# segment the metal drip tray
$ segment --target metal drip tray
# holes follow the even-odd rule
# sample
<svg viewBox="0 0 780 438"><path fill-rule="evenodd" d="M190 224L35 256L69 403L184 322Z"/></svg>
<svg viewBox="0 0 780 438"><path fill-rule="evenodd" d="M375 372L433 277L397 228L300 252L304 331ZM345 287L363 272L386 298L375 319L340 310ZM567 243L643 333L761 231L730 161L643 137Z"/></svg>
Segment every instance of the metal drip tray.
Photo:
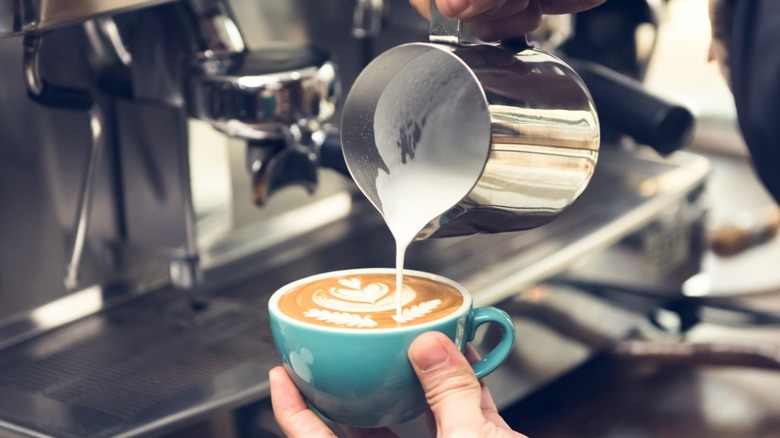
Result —
<svg viewBox="0 0 780 438"><path fill-rule="evenodd" d="M211 408L211 403L241 403L266 391L265 373L275 362L266 313L262 308L244 305L228 300L212 299L204 310L198 311L190 307L188 298L180 292L170 290L143 298L125 306L80 321L35 340L4 351L0 360L0 416L4 427L62 437L96 437L122 435L132 425L135 433L159 426L156 422L162 412L171 415L180 410L190 416Z"/></svg>
<svg viewBox="0 0 780 438"><path fill-rule="evenodd" d="M74 437L92 437L156 435L212 415L217 410L233 409L268 397L267 371L279 362L269 331L266 302L273 290L292 280L322 271L369 266L393 266L395 247L380 217L372 209L357 209L355 214L262 252L207 272L205 290L194 293L164 288L0 351L0 427L4 435ZM423 241L413 244L407 255L408 267L442 274L463 283L473 292L477 305L493 304L514 296L523 289L563 271L585 255L607 247L635 232L703 186L709 168L705 159L681 152L666 160L615 153L604 154L591 187L566 215L545 227L521 233Z"/></svg>

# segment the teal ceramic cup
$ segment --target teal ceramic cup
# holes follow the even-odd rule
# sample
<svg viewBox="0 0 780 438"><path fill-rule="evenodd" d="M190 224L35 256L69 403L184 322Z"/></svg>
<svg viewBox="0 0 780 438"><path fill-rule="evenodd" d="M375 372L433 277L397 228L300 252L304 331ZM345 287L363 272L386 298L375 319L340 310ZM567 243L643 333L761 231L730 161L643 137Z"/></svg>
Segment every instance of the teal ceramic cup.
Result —
<svg viewBox="0 0 780 438"><path fill-rule="evenodd" d="M381 427L410 421L427 410L427 405L423 391L407 356L408 347L418 335L430 331L438 331L447 335L463 351L467 343L474 339L476 328L485 323L497 323L504 331L497 346L472 366L477 377L481 378L491 373L507 358L513 346L515 333L511 318L502 310L492 307L474 308L471 296L464 287L445 277L417 271L405 270L404 274L428 278L452 286L462 294L463 302L457 310L433 321L404 327L382 328L346 328L328 327L302 321L283 314L278 307L279 297L304 284L330 277L376 273L395 273L394 269L375 268L333 272L316 275L293 282L276 291L269 301L271 328L276 346L286 370L311 407L334 422L359 427Z"/></svg>

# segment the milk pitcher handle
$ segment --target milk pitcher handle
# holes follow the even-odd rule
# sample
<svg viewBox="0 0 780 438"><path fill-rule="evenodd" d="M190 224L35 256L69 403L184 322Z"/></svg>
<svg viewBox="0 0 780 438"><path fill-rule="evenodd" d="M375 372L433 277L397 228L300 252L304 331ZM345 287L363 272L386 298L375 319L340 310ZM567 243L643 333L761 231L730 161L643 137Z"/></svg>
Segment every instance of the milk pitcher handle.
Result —
<svg viewBox="0 0 780 438"><path fill-rule="evenodd" d="M462 20L447 19L440 13L436 4L436 0L431 0L431 15L429 31L429 41L435 43L441 43L461 45L463 41L461 36L462 24Z"/></svg>
<svg viewBox="0 0 780 438"><path fill-rule="evenodd" d="M471 34L461 20L451 19L446 18L440 13L436 4L436 0L432 0L431 5L431 17L429 31L429 41L433 43L441 43L457 45L463 45L480 42L476 37ZM500 41L501 45L515 52L519 52L530 47L526 34Z"/></svg>

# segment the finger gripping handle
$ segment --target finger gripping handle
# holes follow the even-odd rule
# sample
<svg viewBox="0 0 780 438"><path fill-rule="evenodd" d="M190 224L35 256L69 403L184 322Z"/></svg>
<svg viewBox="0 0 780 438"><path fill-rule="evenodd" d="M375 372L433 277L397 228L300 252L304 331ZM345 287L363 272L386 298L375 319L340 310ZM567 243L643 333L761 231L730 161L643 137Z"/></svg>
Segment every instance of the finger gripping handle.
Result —
<svg viewBox="0 0 780 438"><path fill-rule="evenodd" d="M465 28L462 20L445 18L439 11L435 0L431 1L431 17L429 29L429 41L433 43L440 43L451 44L461 46L471 43L480 43L479 39L474 36L469 29ZM500 42L502 47L518 53L531 47L529 43L526 35L518 35L516 37L505 39Z"/></svg>
<svg viewBox="0 0 780 438"><path fill-rule="evenodd" d="M439 11L435 0L432 0L431 5L431 17L429 31L429 40L432 42L446 43L451 44L460 45L462 41L461 36L462 22L459 20L445 18Z"/></svg>

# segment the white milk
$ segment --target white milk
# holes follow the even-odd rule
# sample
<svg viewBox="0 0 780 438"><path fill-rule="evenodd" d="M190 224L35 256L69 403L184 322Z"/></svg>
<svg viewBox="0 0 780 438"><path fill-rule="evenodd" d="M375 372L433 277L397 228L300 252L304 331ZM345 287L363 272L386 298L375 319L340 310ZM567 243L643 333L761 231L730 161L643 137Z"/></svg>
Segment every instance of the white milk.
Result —
<svg viewBox="0 0 780 438"><path fill-rule="evenodd" d="M379 208L396 242L396 297L400 300L405 251L414 238L428 223L453 207L469 193L481 174L489 153L490 137L490 121L483 92L470 72L448 53L433 49L404 65L389 82L378 100L374 117L374 136L377 149L389 172L379 169L376 181L376 192L381 204ZM397 312L400 316L401 308L398 304Z"/></svg>
<svg viewBox="0 0 780 438"><path fill-rule="evenodd" d="M386 183L377 185L379 196L382 201L383 213L384 218L396 242L396 314L400 316L401 308L401 291L403 270L405 254L407 248L417 234L430 221L453 206L468 192L469 188L464 192L462 179L453 174L443 172L433 176L429 174L424 175L419 172L410 172L403 177L393 181L390 177Z"/></svg>

